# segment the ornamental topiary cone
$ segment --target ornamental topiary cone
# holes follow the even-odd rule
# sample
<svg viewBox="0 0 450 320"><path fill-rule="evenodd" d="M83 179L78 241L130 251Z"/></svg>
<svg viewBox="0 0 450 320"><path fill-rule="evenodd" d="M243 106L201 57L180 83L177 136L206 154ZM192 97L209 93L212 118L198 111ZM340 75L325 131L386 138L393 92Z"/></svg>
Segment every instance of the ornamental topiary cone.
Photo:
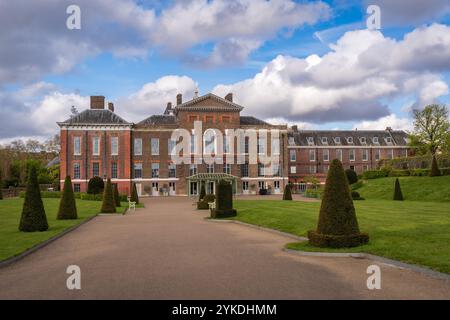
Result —
<svg viewBox="0 0 450 320"><path fill-rule="evenodd" d="M309 243L314 246L339 248L340 247L354 247L368 242L368 235L360 233L352 198L350 193L349 184L344 170L342 164L338 159L334 159L331 163L326 182L324 193L323 193L318 225L316 230L308 232Z"/></svg>
<svg viewBox="0 0 450 320"><path fill-rule="evenodd" d="M435 155L433 155L431 169L430 173L430 177L439 176L441 175L441 173L438 167L438 165L437 160Z"/></svg>
<svg viewBox="0 0 450 320"><path fill-rule="evenodd" d="M202 183L199 197L199 201L202 201L204 198L206 194L204 183L203 185Z"/></svg>
<svg viewBox="0 0 450 320"><path fill-rule="evenodd" d="M117 184L114 184L113 186L115 206L117 207L121 207L120 195L119 193Z"/></svg>
<svg viewBox="0 0 450 320"><path fill-rule="evenodd" d="M291 185L289 184L287 185L286 186L284 190L283 196L283 200L292 200Z"/></svg>
<svg viewBox="0 0 450 320"><path fill-rule="evenodd" d="M399 201L403 201L404 200L401 189L398 177L395 182L394 199L395 200Z"/></svg>
<svg viewBox="0 0 450 320"><path fill-rule="evenodd" d="M20 223L19 228L20 231L27 232L45 231L48 230L48 224L46 215L44 207L42 200L37 177L36 166L31 166L28 179L26 191Z"/></svg>
<svg viewBox="0 0 450 320"><path fill-rule="evenodd" d="M76 203L73 190L71 178L70 176L67 176L64 183L64 187L57 216L57 220L68 220L77 219L77 212Z"/></svg>
<svg viewBox="0 0 450 320"><path fill-rule="evenodd" d="M103 197L103 201L101 211L101 213L116 213L114 198L111 181L108 177L108 179L104 190Z"/></svg>
<svg viewBox="0 0 450 320"><path fill-rule="evenodd" d="M233 217L237 215L236 209L233 209L233 192L231 183L224 180L220 180L216 186L216 208L213 210L211 210L211 218L220 218Z"/></svg>
<svg viewBox="0 0 450 320"><path fill-rule="evenodd" d="M137 184L133 183L132 192L130 199L131 202L136 202L134 203L139 204L139 199L137 191L136 185Z"/></svg>

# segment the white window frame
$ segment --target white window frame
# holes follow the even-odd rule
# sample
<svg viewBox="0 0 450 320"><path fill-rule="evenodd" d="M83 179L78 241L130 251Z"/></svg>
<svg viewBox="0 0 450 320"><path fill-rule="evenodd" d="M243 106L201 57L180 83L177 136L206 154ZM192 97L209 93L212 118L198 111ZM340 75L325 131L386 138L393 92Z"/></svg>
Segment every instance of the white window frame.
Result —
<svg viewBox="0 0 450 320"><path fill-rule="evenodd" d="M75 162L73 165L73 179L81 179L81 166L79 162ZM75 173L79 172L78 173L78 174Z"/></svg>
<svg viewBox="0 0 450 320"><path fill-rule="evenodd" d="M160 143L159 138L151 138L151 155L154 156L159 156L160 152Z"/></svg>
<svg viewBox="0 0 450 320"><path fill-rule="evenodd" d="M297 172L296 168L297 170L297 167L295 166L291 166L290 169L291 174L296 174Z"/></svg>
<svg viewBox="0 0 450 320"><path fill-rule="evenodd" d="M99 156L100 154L100 137L98 136L96 136L92 138L92 152L94 156Z"/></svg>
<svg viewBox="0 0 450 320"><path fill-rule="evenodd" d="M334 140L336 144L341 144L341 138L339 137L335 137Z"/></svg>
<svg viewBox="0 0 450 320"><path fill-rule="evenodd" d="M323 143L321 144L328 145L328 141L327 137L321 137L321 141Z"/></svg>
<svg viewBox="0 0 450 320"><path fill-rule="evenodd" d="M142 156L143 149L142 146L142 138L135 138L134 141L134 155L137 156Z"/></svg>
<svg viewBox="0 0 450 320"><path fill-rule="evenodd" d="M336 159L337 159L342 162L343 156L342 149L336 149Z"/></svg>
<svg viewBox="0 0 450 320"><path fill-rule="evenodd" d="M348 155L350 163L351 162L355 162L356 158L356 156L355 149L349 149L349 155ZM350 156L352 155L353 157Z"/></svg>
<svg viewBox="0 0 450 320"><path fill-rule="evenodd" d="M329 152L330 154L329 149L323 149L323 161L325 162L329 162L330 157L329 154Z"/></svg>
<svg viewBox="0 0 450 320"><path fill-rule="evenodd" d="M151 177L154 178L159 178L160 172L160 164L158 163L152 163L151 166Z"/></svg>
<svg viewBox="0 0 450 320"><path fill-rule="evenodd" d="M297 158L297 151L295 149L291 149L290 148L289 153L290 162L296 162Z"/></svg>
<svg viewBox="0 0 450 320"><path fill-rule="evenodd" d="M362 149L362 161L366 161L365 162L369 160L369 150L367 149Z"/></svg>
<svg viewBox="0 0 450 320"><path fill-rule="evenodd" d="M74 148L74 156L80 156L81 154L81 137L79 136L75 136L73 140Z"/></svg>
<svg viewBox="0 0 450 320"><path fill-rule="evenodd" d="M316 160L316 151L313 149L309 149L309 161L311 162L315 162Z"/></svg>
<svg viewBox="0 0 450 320"><path fill-rule="evenodd" d="M117 156L119 153L119 138L117 137L111 137L111 155L113 156Z"/></svg>

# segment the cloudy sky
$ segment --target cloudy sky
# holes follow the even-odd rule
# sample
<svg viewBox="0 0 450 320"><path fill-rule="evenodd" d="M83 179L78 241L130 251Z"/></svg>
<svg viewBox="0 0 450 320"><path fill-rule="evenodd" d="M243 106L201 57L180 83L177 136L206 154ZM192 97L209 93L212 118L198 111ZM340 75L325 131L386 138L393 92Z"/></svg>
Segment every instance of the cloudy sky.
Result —
<svg viewBox="0 0 450 320"><path fill-rule="evenodd" d="M136 122L152 114L161 114L167 102L174 101L177 93L184 93L184 99L190 99L197 88L201 94L212 92L222 96L233 91L236 101L245 107L244 112L275 123L296 124L303 128L338 129L383 129L387 126L408 130L411 126L411 110L434 102L450 104L450 0L353 0L305 1L283 0L173 0L169 1L147 0L0 0L0 144L19 138L45 139L59 131L56 122L67 119L72 105L80 111L88 107L90 95L102 95L116 104L116 112L128 120ZM77 4L81 10L81 30L69 30L66 26L67 6ZM367 30L367 8L371 3L381 7L381 30Z"/></svg>

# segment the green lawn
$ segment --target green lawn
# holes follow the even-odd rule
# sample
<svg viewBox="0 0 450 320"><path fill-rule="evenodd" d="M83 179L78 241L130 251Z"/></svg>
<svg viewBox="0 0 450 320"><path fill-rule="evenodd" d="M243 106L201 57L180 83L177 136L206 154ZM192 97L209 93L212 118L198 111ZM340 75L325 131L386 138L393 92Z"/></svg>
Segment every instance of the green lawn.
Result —
<svg viewBox="0 0 450 320"><path fill-rule="evenodd" d="M368 245L350 249L326 249L311 247L305 242L289 244L288 248L309 251L356 252L365 252L411 263L422 265L443 272L450 273L450 203L406 201L401 202L386 200L367 200L363 201L354 201L361 231L370 233L370 241ZM301 236L306 236L308 230L316 229L320 202L276 201L255 201L235 201L235 207L238 211L237 220L286 232Z"/></svg>
<svg viewBox="0 0 450 320"><path fill-rule="evenodd" d="M401 187L405 200L418 201L425 201L450 202L450 176L443 176L439 177L399 177ZM367 180L361 188L357 190L361 195L363 197L367 199L379 199L392 200L394 189L395 178L382 178L380 179L375 179Z"/></svg>
<svg viewBox="0 0 450 320"><path fill-rule="evenodd" d="M56 220L56 216L60 199L43 199L50 229L44 232L39 232L29 233L19 232L18 228L22 209L23 199L6 199L0 201L0 261L19 254L37 244L42 242L83 221L87 218L91 217L97 214L100 210L102 203L97 201L87 201L77 200L78 220ZM118 207L118 212L125 210L125 202L120 209Z"/></svg>

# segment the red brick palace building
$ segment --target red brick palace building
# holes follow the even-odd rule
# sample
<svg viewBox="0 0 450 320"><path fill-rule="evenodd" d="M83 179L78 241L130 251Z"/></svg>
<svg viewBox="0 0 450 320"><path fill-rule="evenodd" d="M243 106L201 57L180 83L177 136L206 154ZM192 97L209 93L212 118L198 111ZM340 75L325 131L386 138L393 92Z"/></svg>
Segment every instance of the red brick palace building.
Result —
<svg viewBox="0 0 450 320"><path fill-rule="evenodd" d="M210 93L183 103L181 93L176 99L176 106L169 103L162 114L151 116L138 123L130 123L116 114L112 102L105 109L105 98L101 96L91 96L91 107L63 122L59 122L61 141L60 161L61 165L61 177L71 176L75 191L86 192L89 179L95 176L110 178L122 194L129 194L133 183L136 183L139 194L143 196L174 195L197 195L202 184L206 185L207 192L214 192L214 181L224 178L232 180L235 192L239 194L253 194L263 187L273 193L282 193L287 182L300 182L309 176L315 176L322 180L326 174L330 160L340 158L346 168L351 168L360 173L365 170L376 168L379 159L407 156L408 150L405 132L388 129L384 131L300 131L295 127L289 128L283 125L273 125L251 116L241 116L243 107L233 102L233 95L229 94L223 98ZM223 133L228 129L279 130L279 140L276 145L270 144L270 135L260 144L259 133L257 150L279 155L279 166L268 171L263 163L249 163L247 139L245 145L245 163L226 164L225 156L222 164L177 164L172 161L172 155L174 144L170 137L175 129L182 128L192 132L194 128L194 121L201 121L203 133L211 128L218 129ZM233 150L237 153L236 142Z"/></svg>

